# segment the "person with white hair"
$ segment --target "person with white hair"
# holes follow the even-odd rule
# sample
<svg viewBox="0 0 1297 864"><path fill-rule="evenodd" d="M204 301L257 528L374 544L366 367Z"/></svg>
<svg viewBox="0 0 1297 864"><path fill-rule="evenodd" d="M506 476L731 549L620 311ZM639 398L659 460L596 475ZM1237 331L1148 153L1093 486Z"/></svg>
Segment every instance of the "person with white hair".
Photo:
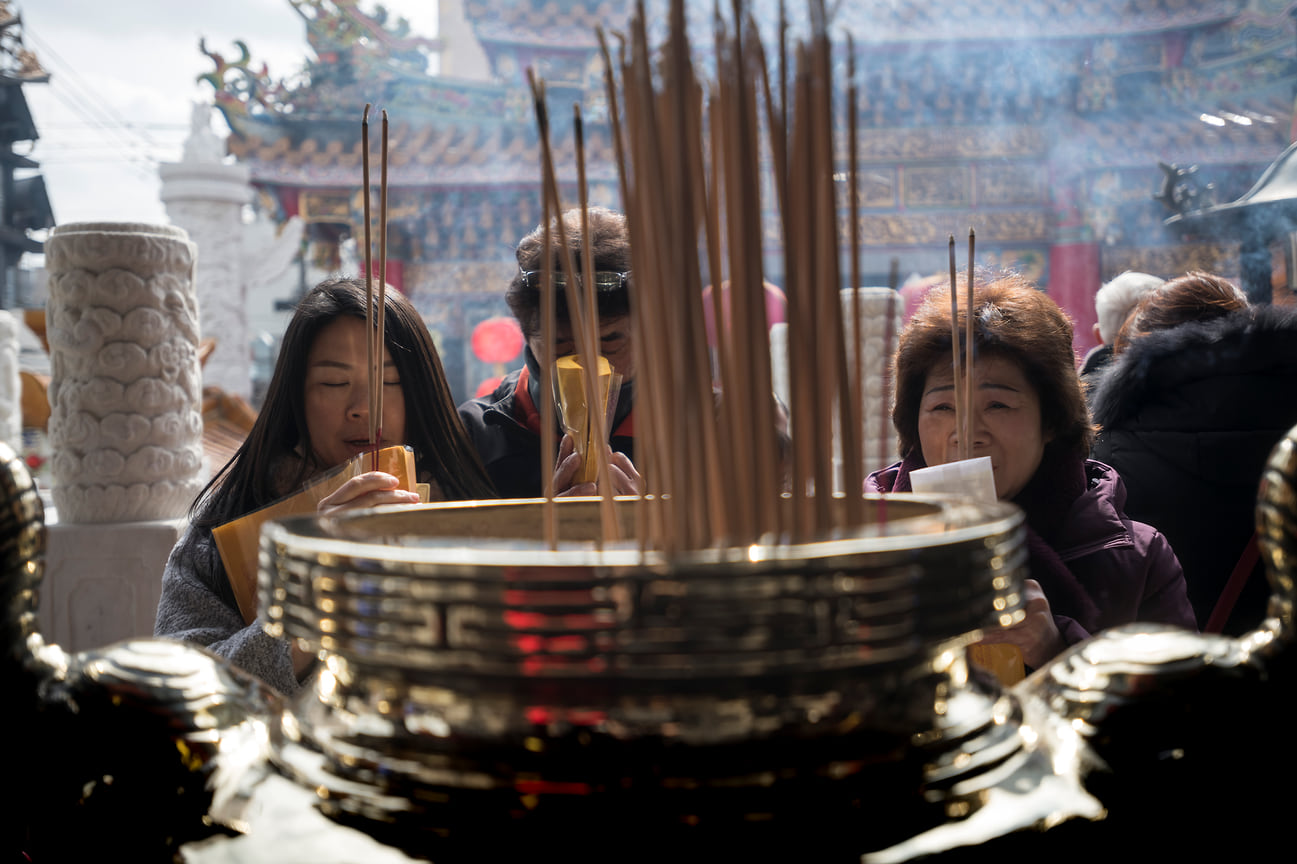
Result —
<svg viewBox="0 0 1297 864"><path fill-rule="evenodd" d="M1164 283L1163 279L1146 273L1126 271L1104 284L1095 295L1095 304L1097 319L1092 332L1100 344L1087 353L1080 373L1088 397L1096 385L1099 375L1111 360L1114 341L1127 317L1146 293Z"/></svg>

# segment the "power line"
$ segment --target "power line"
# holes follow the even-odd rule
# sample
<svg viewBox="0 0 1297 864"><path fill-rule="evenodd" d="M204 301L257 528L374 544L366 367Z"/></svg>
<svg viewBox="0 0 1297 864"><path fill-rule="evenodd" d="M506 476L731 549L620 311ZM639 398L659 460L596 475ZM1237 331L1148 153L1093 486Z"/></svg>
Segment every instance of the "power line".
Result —
<svg viewBox="0 0 1297 864"><path fill-rule="evenodd" d="M110 103L96 92L52 46L28 29L25 33L40 51L42 56L55 62L55 68L49 93L84 122L86 126L101 130L114 139L104 143L117 149L126 161L133 164L143 174L148 174L159 161L152 151L161 148L146 131L137 131L136 125L126 121L112 108ZM67 86L59 86L61 78Z"/></svg>
<svg viewBox="0 0 1297 864"><path fill-rule="evenodd" d="M127 124L126 129L147 129L157 131L184 131L189 129L189 124L183 123L150 122L146 123L135 123ZM42 129L51 129L60 131L79 130L95 124L87 123L42 123Z"/></svg>
<svg viewBox="0 0 1297 864"><path fill-rule="evenodd" d="M92 121L89 125L98 130L107 134L110 139L97 148L101 151L110 150L120 154L116 159L108 159L102 161L119 161L129 163L143 175L149 175L151 169L158 161L151 153L139 153L140 143L121 137L120 131L99 121ZM58 164L58 159L50 160L46 158L46 146L41 146L39 153L35 153L43 164ZM53 91L56 98L74 112L79 110L77 106L68 102L62 95ZM48 148L54 149L53 143Z"/></svg>
<svg viewBox="0 0 1297 864"><path fill-rule="evenodd" d="M64 69L61 74L67 77L73 88L77 90L84 90L84 95L78 94L79 98L83 99L93 112L102 112L106 117L108 122L128 131L132 131L133 124L118 113L109 101L103 97L80 75L72 64L67 61L51 46L29 29L24 34L30 36L44 56L52 57ZM145 144L150 145L154 143L146 132L139 136Z"/></svg>

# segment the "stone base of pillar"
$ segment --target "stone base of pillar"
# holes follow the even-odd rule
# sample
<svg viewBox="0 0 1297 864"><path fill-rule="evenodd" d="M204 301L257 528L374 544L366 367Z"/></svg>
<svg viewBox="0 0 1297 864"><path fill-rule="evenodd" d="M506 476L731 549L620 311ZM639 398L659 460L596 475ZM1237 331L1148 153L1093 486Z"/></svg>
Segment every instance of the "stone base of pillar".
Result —
<svg viewBox="0 0 1297 864"><path fill-rule="evenodd" d="M47 644L56 644L71 654L97 648L125 639L151 636L161 589L161 578L168 555L187 525L186 519L120 523L48 523L48 538L44 578L40 587L38 614L40 631Z"/></svg>

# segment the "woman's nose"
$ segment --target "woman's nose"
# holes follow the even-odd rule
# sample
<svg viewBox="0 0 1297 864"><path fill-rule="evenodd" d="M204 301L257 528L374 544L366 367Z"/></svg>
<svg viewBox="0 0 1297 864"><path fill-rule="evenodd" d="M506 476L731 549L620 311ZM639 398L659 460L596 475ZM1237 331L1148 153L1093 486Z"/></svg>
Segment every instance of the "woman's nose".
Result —
<svg viewBox="0 0 1297 864"><path fill-rule="evenodd" d="M979 409L975 408L966 420L962 411L958 422L954 423L950 436L950 442L952 446L958 446L963 431L962 427L966 421L970 432L971 446L975 447L986 443L986 427L984 423L984 413Z"/></svg>
<svg viewBox="0 0 1297 864"><path fill-rule="evenodd" d="M369 412L369 401L368 392L366 388L362 386L354 389L352 397L347 406L347 413L349 417L357 418L367 416Z"/></svg>

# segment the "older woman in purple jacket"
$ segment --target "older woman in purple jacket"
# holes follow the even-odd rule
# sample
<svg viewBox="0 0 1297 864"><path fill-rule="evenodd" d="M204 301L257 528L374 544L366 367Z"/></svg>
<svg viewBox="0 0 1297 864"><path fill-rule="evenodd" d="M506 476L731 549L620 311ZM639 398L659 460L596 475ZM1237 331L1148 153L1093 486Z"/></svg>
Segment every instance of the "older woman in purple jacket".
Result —
<svg viewBox="0 0 1297 864"><path fill-rule="evenodd" d="M1026 513L1030 576L1025 583L1026 617L992 639L1021 646L1027 666L1039 667L1066 647L1108 627L1139 621L1157 622L1197 629L1181 567L1165 537L1151 526L1130 520L1124 513L1125 489L1119 476L1108 466L1087 458L1094 434L1076 370L1070 319L1045 294L1020 275L1008 274L975 286L973 403L970 418L971 456L990 456L998 499L1018 504ZM955 423L955 391L951 361L951 313L949 289L932 291L902 334L895 360L896 402L892 413L903 461L868 477L869 491L910 492L910 471L957 460L960 432ZM966 333L966 307L961 303L957 332Z"/></svg>

